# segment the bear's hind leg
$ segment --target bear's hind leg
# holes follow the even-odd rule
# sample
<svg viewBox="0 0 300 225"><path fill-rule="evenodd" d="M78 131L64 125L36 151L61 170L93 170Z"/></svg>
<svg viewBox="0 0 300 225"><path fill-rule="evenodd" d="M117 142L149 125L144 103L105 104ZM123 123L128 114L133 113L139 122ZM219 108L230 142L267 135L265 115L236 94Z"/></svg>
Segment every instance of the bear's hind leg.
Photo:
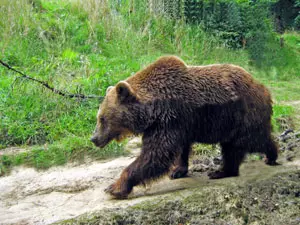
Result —
<svg viewBox="0 0 300 225"><path fill-rule="evenodd" d="M189 146L185 148L184 147L183 151L178 157L175 162L174 166L175 166L172 170L169 176L171 180L172 179L176 179L184 177L186 177L186 176L188 172L188 165L189 155L191 147Z"/></svg>
<svg viewBox="0 0 300 225"><path fill-rule="evenodd" d="M264 147L264 149L262 149L262 152L266 154L265 163L269 165L278 165L278 163L276 161L278 157L278 147L274 140L270 137L269 140L268 138Z"/></svg>
<svg viewBox="0 0 300 225"><path fill-rule="evenodd" d="M230 143L221 143L223 165L221 169L210 173L208 175L210 179L217 179L234 176L238 176L239 174L239 167L243 160L247 151L246 150L242 148L238 148L232 144Z"/></svg>

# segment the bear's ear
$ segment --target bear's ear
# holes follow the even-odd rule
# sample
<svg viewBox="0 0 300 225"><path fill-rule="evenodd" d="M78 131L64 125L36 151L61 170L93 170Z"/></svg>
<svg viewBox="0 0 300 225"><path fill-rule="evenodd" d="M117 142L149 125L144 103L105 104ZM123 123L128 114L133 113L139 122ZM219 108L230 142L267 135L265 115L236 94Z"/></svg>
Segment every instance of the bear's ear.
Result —
<svg viewBox="0 0 300 225"><path fill-rule="evenodd" d="M109 86L106 90L106 94L108 94L108 92L115 86Z"/></svg>
<svg viewBox="0 0 300 225"><path fill-rule="evenodd" d="M135 100L136 100L136 96L135 96L134 92L129 84L125 81L121 81L116 85L116 89L119 101L123 103L125 102L129 102Z"/></svg>

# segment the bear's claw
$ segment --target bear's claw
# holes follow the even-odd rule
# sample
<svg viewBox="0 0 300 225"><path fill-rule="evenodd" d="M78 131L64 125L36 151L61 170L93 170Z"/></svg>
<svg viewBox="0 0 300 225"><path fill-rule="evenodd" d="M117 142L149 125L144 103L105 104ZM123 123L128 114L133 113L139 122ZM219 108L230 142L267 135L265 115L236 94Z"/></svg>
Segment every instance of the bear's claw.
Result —
<svg viewBox="0 0 300 225"><path fill-rule="evenodd" d="M210 179L219 179L223 178L228 177L238 176L238 174L229 174L221 170L216 170L218 171L209 172L208 175Z"/></svg>
<svg viewBox="0 0 300 225"><path fill-rule="evenodd" d="M180 166L176 168L171 172L170 176L169 174L170 179L176 179L186 177L188 172L188 168Z"/></svg>
<svg viewBox="0 0 300 225"><path fill-rule="evenodd" d="M282 164L279 163L275 161L277 160L269 160L266 156L264 159L265 164L266 164L270 166L277 166Z"/></svg>
<svg viewBox="0 0 300 225"><path fill-rule="evenodd" d="M108 187L104 189L104 192L109 194L115 198L120 199L126 199L128 197L128 193L125 193L119 190L116 187L115 183L108 186Z"/></svg>
<svg viewBox="0 0 300 225"><path fill-rule="evenodd" d="M264 160L265 164L272 166L273 166L282 165L280 164L275 161L268 160L266 157Z"/></svg>
<svg viewBox="0 0 300 225"><path fill-rule="evenodd" d="M114 190L113 186L115 185L113 184L110 185L106 188L104 190L105 193L110 193Z"/></svg>

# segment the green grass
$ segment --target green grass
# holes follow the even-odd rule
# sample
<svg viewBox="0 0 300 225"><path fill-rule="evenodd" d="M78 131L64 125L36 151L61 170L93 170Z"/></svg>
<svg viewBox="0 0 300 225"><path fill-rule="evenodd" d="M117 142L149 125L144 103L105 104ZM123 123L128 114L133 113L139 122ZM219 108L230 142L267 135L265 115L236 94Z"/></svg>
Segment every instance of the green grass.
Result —
<svg viewBox="0 0 300 225"><path fill-rule="evenodd" d="M291 49L299 54L300 52L300 34L296 32L288 32L290 33L285 33L283 36L285 44L285 45L289 45L287 46L291 47Z"/></svg>
<svg viewBox="0 0 300 225"><path fill-rule="evenodd" d="M75 161L80 162L84 162L87 157L92 158L95 160L104 159L117 156L127 154L124 151L123 146L125 142L121 143L112 142L107 146L103 149L99 150L97 147L92 147L89 141L88 137L79 137L73 136L59 140L61 141L54 142L49 145L34 146L28 151L10 155L4 155L0 156L0 176L4 175L9 173L12 167L22 165L38 168L36 169L46 169L52 166L57 166L65 164L65 163Z"/></svg>
<svg viewBox="0 0 300 225"><path fill-rule="evenodd" d="M189 25L181 20L176 21L152 15L144 8L143 1L139 1L140 8L136 7L134 13L130 12L130 1L122 1L120 8L112 1L98 3L92 0L46 0L1 0L0 5L0 50L0 58L16 68L34 77L47 82L57 88L73 93L82 93L103 96L107 87L115 84L120 80L124 79L164 54L174 54L183 58L188 64L199 65L217 63L232 63L242 66L271 89L277 105L282 102L300 99L300 85L299 34L294 32L285 34L285 48L279 48L279 40L275 37L269 41L263 59L264 67L256 67L250 59L247 49L229 49L217 38L194 25ZM16 74L0 66L0 148L17 145L25 145L34 146L32 152L26 155L2 157L2 165L18 165L23 163L39 168L47 168L53 165L60 165L70 160L82 158L77 156L94 152L93 157L99 154L101 158L122 154L121 150L114 151L110 147L106 150L97 149L88 141L96 123L96 116L99 105L98 100L80 100L63 98L30 81L18 78ZM275 108L276 116L284 115L291 112ZM48 146L46 150L42 146Z"/></svg>
<svg viewBox="0 0 300 225"><path fill-rule="evenodd" d="M203 144L194 144L192 148L194 154L196 155L212 157L215 157L220 155L220 148L217 147L217 145Z"/></svg>
<svg viewBox="0 0 300 225"><path fill-rule="evenodd" d="M293 79L290 81L265 81L263 79L263 83L264 83L268 86L271 91L276 102L289 102L293 101L300 100L300 78L298 79Z"/></svg>
<svg viewBox="0 0 300 225"><path fill-rule="evenodd" d="M292 117L294 113L294 108L292 106L284 105L274 105L273 108L273 113L272 122L274 131L277 132L281 131L281 127L284 127L279 121L278 119L288 118L292 118ZM291 128L293 127L288 127Z"/></svg>

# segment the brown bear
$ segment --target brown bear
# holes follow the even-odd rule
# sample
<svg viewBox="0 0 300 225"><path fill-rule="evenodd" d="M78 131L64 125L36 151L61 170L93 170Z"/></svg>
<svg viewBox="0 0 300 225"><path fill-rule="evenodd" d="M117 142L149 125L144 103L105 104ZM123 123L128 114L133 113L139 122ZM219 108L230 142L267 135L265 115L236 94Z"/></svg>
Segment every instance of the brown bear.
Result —
<svg viewBox="0 0 300 225"><path fill-rule="evenodd" d="M188 171L188 159L192 144L196 142L209 144L220 143L223 163L221 169L208 175L213 179L239 175L239 167L246 153L259 152L266 154L266 163L271 165L276 164L277 154L277 146L271 136L271 125L272 103L269 91L261 84L254 80L249 73L240 67L228 64L219 64L203 66L188 66L180 59L174 56L166 56L160 58L156 61L127 79L118 83L115 87L108 88L105 98L100 107L97 117L97 126L92 140L96 146L103 147L113 139L118 140L129 134L142 134L142 149L139 157L123 171L119 179L105 190L116 198L126 198L135 186L160 177L171 170L170 177L174 179L184 177Z"/></svg>

